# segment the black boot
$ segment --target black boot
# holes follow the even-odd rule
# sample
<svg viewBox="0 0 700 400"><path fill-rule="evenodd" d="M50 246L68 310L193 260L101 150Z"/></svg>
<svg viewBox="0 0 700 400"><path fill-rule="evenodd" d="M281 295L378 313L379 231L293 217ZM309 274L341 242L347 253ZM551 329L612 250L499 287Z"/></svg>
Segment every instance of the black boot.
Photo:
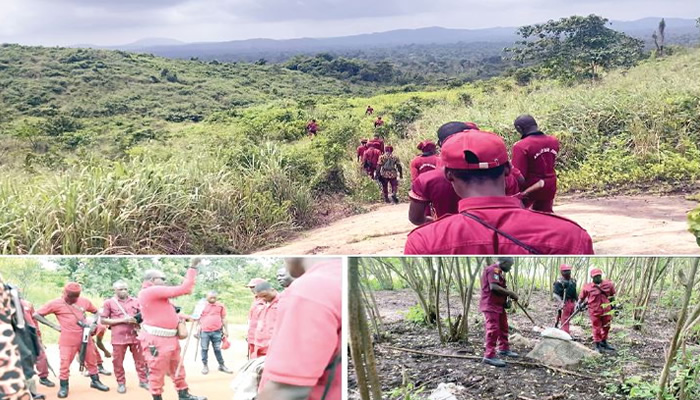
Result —
<svg viewBox="0 0 700 400"><path fill-rule="evenodd" d="M162 395L152 395L152 400L163 400L162 397Z"/></svg>
<svg viewBox="0 0 700 400"><path fill-rule="evenodd" d="M48 379L48 377L44 377L39 379L39 383L45 386L50 387L54 387L55 385L53 382Z"/></svg>
<svg viewBox="0 0 700 400"><path fill-rule="evenodd" d="M65 398L68 396L69 390L69 381L67 380L60 380L59 384L60 388L57 395L58 398Z"/></svg>
<svg viewBox="0 0 700 400"><path fill-rule="evenodd" d="M392 194L392 199L395 204L398 204L399 202L397 195L398 194Z"/></svg>
<svg viewBox="0 0 700 400"><path fill-rule="evenodd" d="M601 342L595 342L595 349L597 352L602 354L605 353L605 349L602 344Z"/></svg>
<svg viewBox="0 0 700 400"><path fill-rule="evenodd" d="M607 350L612 351L616 351L616 349L608 344L607 341L608 340L605 340L601 342L601 345Z"/></svg>
<svg viewBox="0 0 700 400"><path fill-rule="evenodd" d="M189 393L188 389L186 389L178 391L178 400L207 400L207 398L202 396L196 396Z"/></svg>
<svg viewBox="0 0 700 400"><path fill-rule="evenodd" d="M109 391L109 387L108 387L102 383L99 379L99 375L95 374L90 376L92 381L90 385L90 387L104 392Z"/></svg>

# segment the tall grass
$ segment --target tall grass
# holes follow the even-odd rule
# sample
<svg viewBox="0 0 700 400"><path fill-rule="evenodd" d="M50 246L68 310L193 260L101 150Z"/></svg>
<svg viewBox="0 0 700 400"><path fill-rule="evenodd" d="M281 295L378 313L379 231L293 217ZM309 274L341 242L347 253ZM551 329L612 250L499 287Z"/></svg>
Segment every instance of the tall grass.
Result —
<svg viewBox="0 0 700 400"><path fill-rule="evenodd" d="M166 159L143 156L129 161L99 162L89 166L71 168L62 172L31 177L28 181L6 176L0 180L0 247L3 253L78 254L148 254L245 253L309 222L311 216L311 195L309 190L291 181L285 168L275 165L274 157L264 158L259 165L244 171L227 166L224 159L204 154L194 154L190 156L176 155Z"/></svg>

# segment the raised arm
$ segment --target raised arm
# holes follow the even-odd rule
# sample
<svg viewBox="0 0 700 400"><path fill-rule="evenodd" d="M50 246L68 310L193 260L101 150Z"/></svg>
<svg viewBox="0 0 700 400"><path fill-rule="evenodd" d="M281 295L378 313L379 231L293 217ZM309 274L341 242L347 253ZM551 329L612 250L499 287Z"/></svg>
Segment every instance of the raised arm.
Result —
<svg viewBox="0 0 700 400"><path fill-rule="evenodd" d="M195 282L195 277L197 273L197 268L192 268L192 267L187 270L184 281L178 286L153 286L148 289L148 297L155 298L172 298L190 294L194 288Z"/></svg>

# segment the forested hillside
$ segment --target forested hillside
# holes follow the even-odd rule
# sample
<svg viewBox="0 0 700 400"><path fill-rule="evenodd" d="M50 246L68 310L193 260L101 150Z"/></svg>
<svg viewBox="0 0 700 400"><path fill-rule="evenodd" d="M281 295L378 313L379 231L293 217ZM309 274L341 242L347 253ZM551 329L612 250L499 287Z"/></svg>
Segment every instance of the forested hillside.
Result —
<svg viewBox="0 0 700 400"><path fill-rule="evenodd" d="M700 176L700 79L700 51L679 49L667 57L648 56L632 69L605 63L588 72L584 57L565 59L572 77L564 79L546 78L547 70L483 80L446 90L404 92L396 86L378 93L375 87L264 65L204 63L195 61L175 61L123 52L5 46L0 53L0 173L0 247L4 253L244 253L281 241L291 233L309 227L341 213L352 212L379 198L376 184L364 177L353 157L359 139L373 135L373 119L380 114L387 122L380 132L407 164L419 140L434 138L438 127L449 120L470 120L503 136L510 145L518 138L511 124L516 116L526 112L535 115L546 132L556 135L562 143L559 170L561 191L596 195L634 191L693 191ZM313 141L306 137L305 124L314 117L320 125L319 135ZM363 112L370 103L376 114L368 118ZM406 179L400 187L404 195L410 186Z"/></svg>

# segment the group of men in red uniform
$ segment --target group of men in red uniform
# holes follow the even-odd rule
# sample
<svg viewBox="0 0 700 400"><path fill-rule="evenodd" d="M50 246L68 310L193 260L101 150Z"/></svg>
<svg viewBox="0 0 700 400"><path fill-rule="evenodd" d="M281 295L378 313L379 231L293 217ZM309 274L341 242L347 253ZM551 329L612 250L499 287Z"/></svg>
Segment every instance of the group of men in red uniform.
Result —
<svg viewBox="0 0 700 400"><path fill-rule="evenodd" d="M572 266L564 264L560 266L561 276L554 284L553 291L554 297L559 304L557 322L563 321L562 330L569 333L570 329L569 319L576 310L582 311L587 308L592 329L594 343L597 351L602 353L616 350L607 342L611 324L616 292L613 282L602 278L603 272L596 268L590 271L591 282L585 284L579 296L576 291L576 282L571 276ZM502 257L495 263L484 268L481 275L481 293L479 309L484 314L485 324L485 349L483 363L502 368L507 364L497 356L518 357L517 353L511 351L508 339L509 328L507 314L511 301L518 301L518 295L508 288L506 276L515 262L509 257Z"/></svg>
<svg viewBox="0 0 700 400"><path fill-rule="evenodd" d="M361 162L364 169L368 176L372 179L377 180L380 185L385 203L393 202L398 204L398 191L399 179L403 179L403 168L399 158L393 153L393 147L389 145L385 146L384 142L380 137L379 133L375 133L374 138L370 141L363 139L357 149L357 161ZM389 197L389 186L391 189L391 200Z"/></svg>
<svg viewBox="0 0 700 400"><path fill-rule="evenodd" d="M556 190L556 176L554 168L559 148L558 140L541 132L532 116L524 115L517 118L514 123L516 129L521 135L521 140L514 144L512 162L503 139L496 134L480 130L474 123L452 122L443 125L438 131L438 145L442 149L438 160L422 155L415 162L419 170L424 160L437 163L435 168L428 168L414 179L410 195L409 219L419 227L409 234L405 247L405 254L593 254L592 240L588 233L574 222L554 214L552 208ZM542 180L543 187L524 196L522 192Z"/></svg>

